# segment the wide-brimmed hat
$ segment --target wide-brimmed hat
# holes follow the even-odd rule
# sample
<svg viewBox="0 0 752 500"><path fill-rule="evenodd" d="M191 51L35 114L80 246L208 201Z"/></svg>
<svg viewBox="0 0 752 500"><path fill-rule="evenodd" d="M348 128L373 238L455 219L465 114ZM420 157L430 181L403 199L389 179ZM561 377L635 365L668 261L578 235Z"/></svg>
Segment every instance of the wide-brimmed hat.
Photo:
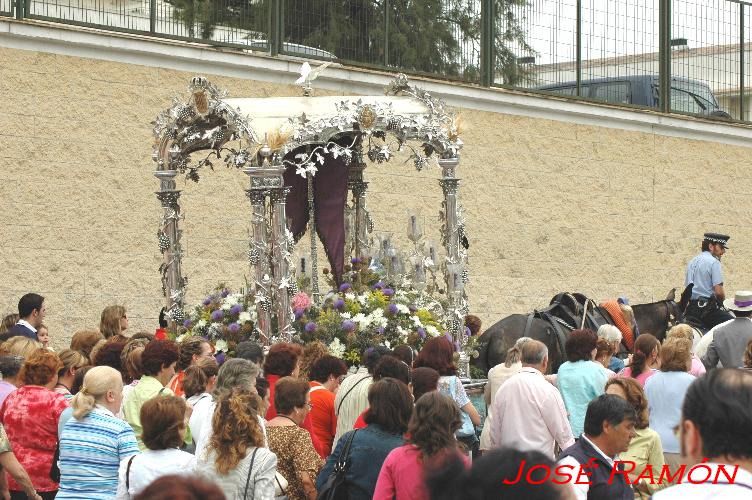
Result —
<svg viewBox="0 0 752 500"><path fill-rule="evenodd" d="M708 232L710 233L704 233L704 240L709 241L709 242L722 245L724 249L728 249L727 243L731 236L718 233Z"/></svg>
<svg viewBox="0 0 752 500"><path fill-rule="evenodd" d="M734 311L752 311L752 291L737 291L733 299L726 299L724 302L724 306L728 309Z"/></svg>

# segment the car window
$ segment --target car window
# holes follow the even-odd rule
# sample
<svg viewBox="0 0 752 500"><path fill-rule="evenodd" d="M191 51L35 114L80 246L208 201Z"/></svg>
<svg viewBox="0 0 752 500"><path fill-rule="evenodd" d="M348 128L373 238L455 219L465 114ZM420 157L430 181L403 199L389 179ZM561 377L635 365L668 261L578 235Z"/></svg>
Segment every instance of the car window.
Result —
<svg viewBox="0 0 752 500"><path fill-rule="evenodd" d="M670 94L671 110L684 113L697 114L702 114L705 110L698 102L696 98L691 93L672 87Z"/></svg>
<svg viewBox="0 0 752 500"><path fill-rule="evenodd" d="M628 104L631 102L630 97L630 82L611 82L594 85L590 97L594 99L601 100L611 103L622 104Z"/></svg>
<svg viewBox="0 0 752 500"><path fill-rule="evenodd" d="M548 92L556 93L556 94L568 96L576 96L576 86L566 86L568 87L563 87L544 89ZM581 97L587 97L588 95L589 85L581 85Z"/></svg>

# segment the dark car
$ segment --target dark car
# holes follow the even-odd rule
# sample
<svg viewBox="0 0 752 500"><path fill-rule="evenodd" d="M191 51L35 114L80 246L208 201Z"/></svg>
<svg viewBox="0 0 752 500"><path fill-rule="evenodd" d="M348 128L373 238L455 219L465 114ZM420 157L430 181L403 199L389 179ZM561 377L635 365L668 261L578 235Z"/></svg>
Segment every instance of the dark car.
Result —
<svg viewBox="0 0 752 500"><path fill-rule="evenodd" d="M627 104L655 108L659 108L659 77L650 75L629 76L594 79L581 81L581 97L617 104ZM730 115L721 109L711 89L705 84L698 81L682 78L671 78L670 102L672 111L702 116L718 118L730 118ZM576 96L576 81L565 83L541 86L535 89L563 95Z"/></svg>

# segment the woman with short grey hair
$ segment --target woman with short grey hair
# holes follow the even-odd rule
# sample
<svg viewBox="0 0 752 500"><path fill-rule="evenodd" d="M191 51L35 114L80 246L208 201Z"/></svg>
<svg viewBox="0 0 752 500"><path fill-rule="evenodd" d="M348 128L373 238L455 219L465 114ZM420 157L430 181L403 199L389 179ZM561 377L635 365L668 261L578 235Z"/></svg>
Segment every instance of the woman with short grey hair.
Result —
<svg viewBox="0 0 752 500"><path fill-rule="evenodd" d="M216 405L216 401L222 397L230 395L234 391L247 392L257 394L256 387L256 379L259 374L259 367L246 359L234 358L227 361L220 367L215 386L212 392L212 398L205 398L197 402L193 409L189 422L192 437L196 447L196 456L200 457L205 450L211 436L212 419ZM259 416L259 421L266 440L265 425L263 419Z"/></svg>
<svg viewBox="0 0 752 500"><path fill-rule="evenodd" d="M615 354L619 354L622 337L622 333L616 326L607 324L599 327L597 331L597 338L606 340L611 346L614 353L612 356L607 368L616 374L623 369L625 365L624 361Z"/></svg>

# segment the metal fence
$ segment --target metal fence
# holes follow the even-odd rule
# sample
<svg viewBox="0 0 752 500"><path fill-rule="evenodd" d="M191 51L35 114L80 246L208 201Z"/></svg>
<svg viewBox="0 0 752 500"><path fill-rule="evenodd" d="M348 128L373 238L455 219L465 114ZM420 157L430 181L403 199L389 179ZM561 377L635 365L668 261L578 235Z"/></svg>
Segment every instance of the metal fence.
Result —
<svg viewBox="0 0 752 500"><path fill-rule="evenodd" d="M352 65L385 69L492 86L501 86L672 112L749 121L751 104L746 87L750 79L749 51L752 46L752 1L719 0L215 0L0 0L0 16L45 20L171 38L320 59L331 59Z"/></svg>

